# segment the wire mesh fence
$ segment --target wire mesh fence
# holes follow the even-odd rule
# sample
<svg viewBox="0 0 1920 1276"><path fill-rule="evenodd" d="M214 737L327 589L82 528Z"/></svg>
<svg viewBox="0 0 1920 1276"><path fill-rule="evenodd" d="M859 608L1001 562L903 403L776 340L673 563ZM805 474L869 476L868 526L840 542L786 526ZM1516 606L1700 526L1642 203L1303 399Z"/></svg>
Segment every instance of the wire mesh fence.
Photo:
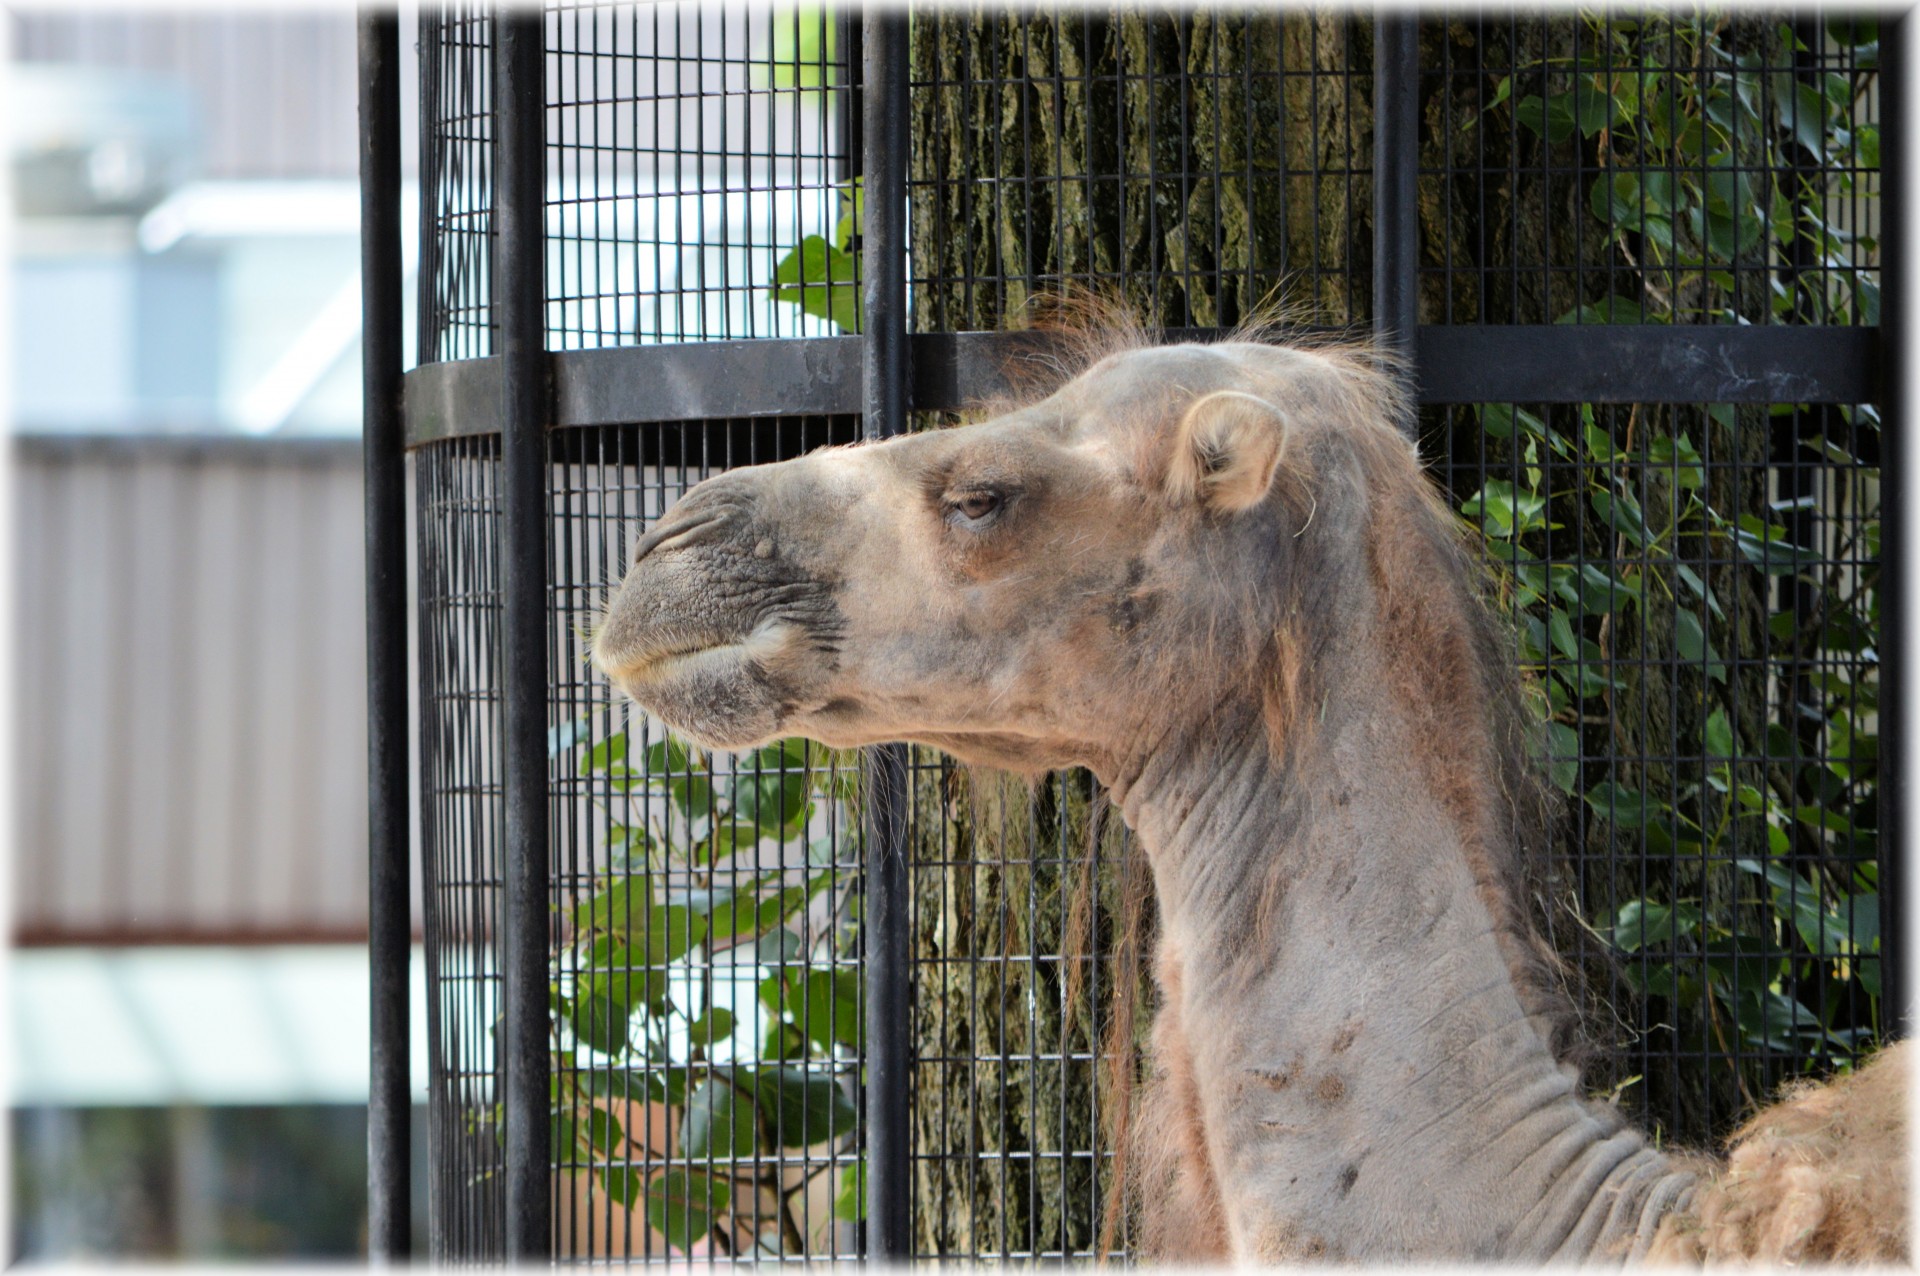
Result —
<svg viewBox="0 0 1920 1276"><path fill-rule="evenodd" d="M930 334L1003 329L1045 295L1081 289L1124 299L1154 327L1225 329L1275 305L1301 325L1364 325L1380 271L1413 267L1423 323L1460 326L1872 326L1878 323L1878 48L1871 23L1841 14L1441 11L1420 19L1415 82L1376 83L1373 22L1351 10L1025 10L941 5L911 15L908 183L912 328ZM1844 1064L1880 1032L1879 411L1871 400L1697 402L1659 391L1653 367L1646 395L1427 405L1420 448L1452 502L1482 535L1515 626L1562 811L1555 937L1592 992L1593 1081L1677 1143L1707 1145L1784 1076ZM650 421L643 397L621 421L549 433L549 881L553 1252L568 1258L640 1261L853 1255L862 1247L862 761L796 742L737 757L702 755L615 700L586 662L593 621L638 536L699 478L858 437L855 416L791 416L774 386L754 418ZM858 15L828 6L568 4L546 12L546 332L552 352L857 334L862 209ZM1111 1064L1134 1069L1152 1006L1127 900L1146 868L1091 777L1069 772L1025 786L914 748L906 771L910 865L912 1252L922 1258L1064 1259L1098 1253L1114 1185ZM502 1215L496 933L500 911L498 449L482 434L416 448L437 1252L497 1257ZM490 16L458 6L422 15L422 352L448 364L492 354ZM1386 91L1417 97L1419 256L1404 267L1377 259L1375 115Z"/></svg>

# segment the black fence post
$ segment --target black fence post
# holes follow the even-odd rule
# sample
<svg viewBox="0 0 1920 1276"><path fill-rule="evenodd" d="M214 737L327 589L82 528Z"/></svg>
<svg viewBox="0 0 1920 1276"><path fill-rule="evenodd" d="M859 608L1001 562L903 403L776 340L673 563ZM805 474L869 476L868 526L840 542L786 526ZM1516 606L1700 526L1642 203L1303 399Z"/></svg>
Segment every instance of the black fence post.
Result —
<svg viewBox="0 0 1920 1276"><path fill-rule="evenodd" d="M865 855L866 1062L865 1117L868 1258L883 1262L902 1262L911 1257L909 1087L909 884L905 845L907 749L893 743L868 750L863 839ZM873 440L902 432L909 400L905 263L908 87L908 22L905 11L874 5L864 10L863 159L865 225L862 237L864 304L863 436Z"/></svg>
<svg viewBox="0 0 1920 1276"><path fill-rule="evenodd" d="M1379 9L1374 28L1374 159L1375 193L1374 279L1375 331L1382 341L1406 349L1412 344L1417 327L1418 210L1417 206L1418 116L1418 62L1417 19L1404 11Z"/></svg>
<svg viewBox="0 0 1920 1276"><path fill-rule="evenodd" d="M1412 360L1417 333L1418 241L1417 171L1418 155L1418 55L1417 20L1411 13L1377 8L1374 27L1374 327L1379 341Z"/></svg>
<svg viewBox="0 0 1920 1276"><path fill-rule="evenodd" d="M404 459L401 393L403 367L399 56L398 18L395 12L367 10L358 15L360 207L368 709L370 1064L368 1126L368 1255L375 1265L402 1262L410 1251L409 760Z"/></svg>
<svg viewBox="0 0 1920 1276"><path fill-rule="evenodd" d="M496 193L495 309L502 376L501 501L501 687L505 802L504 915L499 941L504 1020L496 1040L504 1066L506 1251L508 1261L544 1261L549 1257L551 1212L548 965L548 816L546 595L547 579L547 419L550 414L544 325L545 187L544 18L540 10L494 9Z"/></svg>
<svg viewBox="0 0 1920 1276"><path fill-rule="evenodd" d="M1881 120L1887 144L1882 150L1880 280L1883 391L1881 396L1882 544L1878 582L1880 594L1879 879L1883 1035L1888 1038L1907 1036L1912 1016L1905 908L1907 797L1905 738L1911 719L1905 700L1910 650L1905 573L1911 560L1913 531L1906 498L1913 490L1913 450L1903 437L1911 422L1909 354L1904 347L1908 330L1909 212L1911 148L1909 90L1904 78L1910 62L1911 17L1889 13L1884 17L1880 53Z"/></svg>

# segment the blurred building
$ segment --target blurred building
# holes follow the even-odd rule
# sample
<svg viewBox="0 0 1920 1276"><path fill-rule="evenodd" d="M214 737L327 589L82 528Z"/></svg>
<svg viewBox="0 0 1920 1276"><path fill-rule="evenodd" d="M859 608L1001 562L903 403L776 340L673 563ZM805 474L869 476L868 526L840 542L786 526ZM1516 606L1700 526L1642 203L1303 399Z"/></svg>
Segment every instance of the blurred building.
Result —
<svg viewBox="0 0 1920 1276"><path fill-rule="evenodd" d="M14 680L13 956L9 984L14 1257L353 1256L362 1244L367 1046L364 705L354 13L48 11L11 13L6 115L15 206L10 251Z"/></svg>

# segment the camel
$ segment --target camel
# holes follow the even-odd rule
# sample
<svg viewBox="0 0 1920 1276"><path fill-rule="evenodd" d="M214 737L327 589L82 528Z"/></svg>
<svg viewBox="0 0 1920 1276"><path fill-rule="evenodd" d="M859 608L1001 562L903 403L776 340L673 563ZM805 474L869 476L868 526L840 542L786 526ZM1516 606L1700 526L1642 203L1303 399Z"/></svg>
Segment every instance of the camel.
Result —
<svg viewBox="0 0 1920 1276"><path fill-rule="evenodd" d="M792 734L844 748L904 739L1017 773L1089 766L1144 846L1159 911L1153 1080L1129 1135L1129 1175L1147 1257L1188 1262L1308 1260L1904 1260L1907 1254L1906 1045L1895 1045L1835 1084L1796 1091L1751 1120L1725 1162L1663 1150L1579 1086L1563 972L1530 902L1547 830L1510 638L1483 600L1480 559L1407 443L1410 392L1391 355L1363 343L1287 340L1250 330L1214 344L1157 345L1124 323L1089 332L1057 388L979 422L722 473L698 485L641 538L593 638L595 664L631 700L707 747L738 750Z"/></svg>

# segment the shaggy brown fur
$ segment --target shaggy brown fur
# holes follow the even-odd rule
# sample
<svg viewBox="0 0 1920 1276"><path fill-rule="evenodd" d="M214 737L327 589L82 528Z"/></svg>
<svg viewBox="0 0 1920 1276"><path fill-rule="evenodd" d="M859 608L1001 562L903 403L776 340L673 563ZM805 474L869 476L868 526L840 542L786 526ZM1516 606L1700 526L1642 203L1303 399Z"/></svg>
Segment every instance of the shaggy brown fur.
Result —
<svg viewBox="0 0 1920 1276"><path fill-rule="evenodd" d="M1651 1258L1676 1262L1743 1260L1768 1264L1910 1262L1907 1090L1912 1076L1911 1044L1903 1043L1887 1048L1851 1074L1828 1083L1798 1082L1787 1087L1780 1102L1758 1114L1734 1135L1727 1163L1684 1209L1663 1222Z"/></svg>

